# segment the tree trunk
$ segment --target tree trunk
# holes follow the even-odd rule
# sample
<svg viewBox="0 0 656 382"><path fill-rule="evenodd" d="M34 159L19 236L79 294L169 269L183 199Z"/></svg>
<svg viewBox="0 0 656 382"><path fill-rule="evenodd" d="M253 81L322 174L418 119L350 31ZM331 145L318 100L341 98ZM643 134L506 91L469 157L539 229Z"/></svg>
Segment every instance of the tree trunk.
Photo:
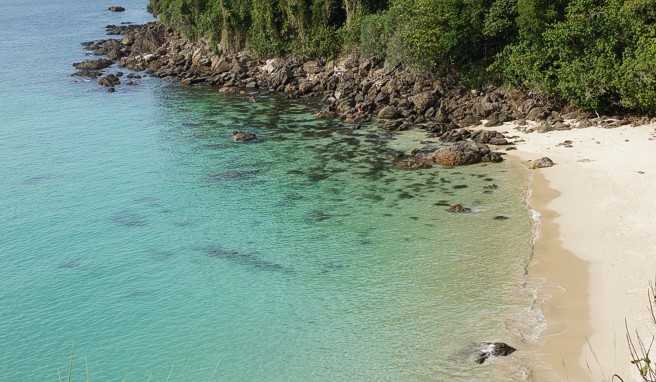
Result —
<svg viewBox="0 0 656 382"><path fill-rule="evenodd" d="M346 12L346 25L350 24L352 20L355 16L357 12L360 5L361 0L343 0L344 4L344 8Z"/></svg>

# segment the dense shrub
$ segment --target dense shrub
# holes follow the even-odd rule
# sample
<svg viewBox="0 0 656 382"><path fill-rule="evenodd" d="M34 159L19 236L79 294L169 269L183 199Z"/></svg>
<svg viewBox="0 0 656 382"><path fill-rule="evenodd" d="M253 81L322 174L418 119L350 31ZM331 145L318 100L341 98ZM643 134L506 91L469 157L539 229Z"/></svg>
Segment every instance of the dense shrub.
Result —
<svg viewBox="0 0 656 382"><path fill-rule="evenodd" d="M631 110L656 113L656 0L150 0L150 7L166 23L176 27L191 38L209 37L222 51L248 49L262 57L292 53L306 57L333 56L344 50L358 50L363 54L384 59L390 64L402 63L408 66L437 73L456 72L466 84L481 84L487 81L502 82L546 93L591 110Z"/></svg>
<svg viewBox="0 0 656 382"><path fill-rule="evenodd" d="M606 1L584 0L574 0L568 5L563 19L553 23L536 38L523 40L509 46L499 60L497 68L503 68L504 78L516 84L556 94L568 101L592 110L614 110L624 108L645 111L654 111L656 96L654 66L655 41L654 19L649 12L643 12L644 1L639 3L617 0Z"/></svg>

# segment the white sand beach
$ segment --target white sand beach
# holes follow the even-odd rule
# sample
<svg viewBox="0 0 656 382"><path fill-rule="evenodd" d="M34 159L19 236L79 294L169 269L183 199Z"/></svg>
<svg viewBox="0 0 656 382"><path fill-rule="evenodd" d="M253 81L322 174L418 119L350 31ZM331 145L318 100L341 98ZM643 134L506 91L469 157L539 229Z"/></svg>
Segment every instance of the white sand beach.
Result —
<svg viewBox="0 0 656 382"><path fill-rule="evenodd" d="M509 156L525 161L547 156L557 164L553 167L531 171L531 206L541 213L540 232L533 261L529 268L529 277L541 284L539 294L548 327L537 349L538 359L545 364L535 367L532 380L589 381L609 381L615 373L627 381L640 379L630 362L626 338L625 319L632 330L637 329L648 341L656 332L656 325L652 324L649 313L647 292L650 284L656 277L656 125L628 126L611 129L591 128L528 134L517 132L510 123L494 129L519 137L518 150L509 152ZM561 145L564 140L572 141L570 145Z"/></svg>

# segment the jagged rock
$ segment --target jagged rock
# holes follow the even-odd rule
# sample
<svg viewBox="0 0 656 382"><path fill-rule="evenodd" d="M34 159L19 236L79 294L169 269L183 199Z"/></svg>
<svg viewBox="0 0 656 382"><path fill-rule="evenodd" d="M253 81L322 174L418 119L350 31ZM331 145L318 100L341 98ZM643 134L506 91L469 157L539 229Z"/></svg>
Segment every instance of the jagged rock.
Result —
<svg viewBox="0 0 656 382"><path fill-rule="evenodd" d="M480 130L473 133L472 132L471 139L478 143L496 145L506 145L510 143L508 141L502 133L496 131L490 130Z"/></svg>
<svg viewBox="0 0 656 382"><path fill-rule="evenodd" d="M487 127L491 127L498 126L509 120L509 118L506 114L498 112L496 112L492 114L488 117L488 119L483 126Z"/></svg>
<svg viewBox="0 0 656 382"><path fill-rule="evenodd" d="M471 137L471 131L464 129L455 129L446 132L440 136L440 140L444 142L457 142L466 140Z"/></svg>
<svg viewBox="0 0 656 382"><path fill-rule="evenodd" d="M98 84L105 87L112 88L115 86L120 84L120 78L113 74L109 74L109 75L102 77L98 80Z"/></svg>
<svg viewBox="0 0 656 382"><path fill-rule="evenodd" d="M528 167L531 169L535 169L546 168L554 166L555 164L551 159L547 157L546 157L541 158L536 160L530 161L529 160Z"/></svg>
<svg viewBox="0 0 656 382"><path fill-rule="evenodd" d="M536 121L544 120L549 113L548 112L545 108L541 107L535 107L531 109L530 110L527 115L527 119L531 120Z"/></svg>
<svg viewBox="0 0 656 382"><path fill-rule="evenodd" d="M101 71L91 70L80 70L71 75L74 76L91 78L95 78L99 77L102 73Z"/></svg>
<svg viewBox="0 0 656 382"><path fill-rule="evenodd" d="M515 352L517 349L507 344L499 342L492 343L488 342L484 342L480 344L480 345L475 358L475 362L478 364L483 364L487 360L492 357L508 356Z"/></svg>
<svg viewBox="0 0 656 382"><path fill-rule="evenodd" d="M410 102L414 105L414 108L417 113L424 113L427 109L433 105L434 101L434 97L432 91L425 91L409 98Z"/></svg>
<svg viewBox="0 0 656 382"><path fill-rule="evenodd" d="M126 37L132 38L133 42L131 46L132 54L144 54L155 53L163 46L166 41L166 30L164 26L158 23L147 23L141 30L130 31Z"/></svg>
<svg viewBox="0 0 656 382"><path fill-rule="evenodd" d="M383 61L350 55L327 62L321 59L304 61L293 56L262 61L243 53L215 52L209 40L202 38L191 41L177 31L158 22L153 22L143 25L107 25L107 34L122 35L121 39L101 40L84 44L87 49L116 61L121 65L137 71L147 70L153 76L176 79L188 84L201 80L227 93L243 92L244 88L286 92L291 98L305 95L324 96L324 106L338 117L354 123L368 120L377 115L386 128L396 130L419 126L437 136L444 135L443 142L450 142L468 139L471 132L445 135L450 130L478 125L484 119L494 124L527 116L554 124L563 117L551 112L550 105L538 97L520 92L491 87L475 90L468 89L449 78L436 80L430 73L420 74L403 67L383 68ZM503 137L478 140L490 144L504 144ZM498 153L491 153L482 160L502 160ZM96 76L91 69L79 75ZM571 113L572 109L562 109L562 113Z"/></svg>
<svg viewBox="0 0 656 382"><path fill-rule="evenodd" d="M320 72L321 68L319 62L315 60L305 62L302 66L305 73L310 74L315 74Z"/></svg>
<svg viewBox="0 0 656 382"><path fill-rule="evenodd" d="M257 138L256 134L248 132L236 131L232 132L232 137L233 141L238 142L248 142L256 140Z"/></svg>
<svg viewBox="0 0 656 382"><path fill-rule="evenodd" d="M81 61L83 62L74 63L73 66L77 69L81 71L102 70L112 65L113 63L111 60L103 58L100 59L90 60Z"/></svg>
<svg viewBox="0 0 656 382"><path fill-rule="evenodd" d="M298 90L299 94L304 95L309 93L313 91L314 85L312 82L308 81L301 81L298 86Z"/></svg>
<svg viewBox="0 0 656 382"><path fill-rule="evenodd" d="M380 119L393 119L397 118L399 114L397 109L396 108L396 107L390 105L383 108L378 112L377 117Z"/></svg>
<svg viewBox="0 0 656 382"><path fill-rule="evenodd" d="M499 162L503 160L500 154L495 152L492 152L487 145L468 141L464 141L462 142L458 142L452 145L438 149L431 156L434 162L443 166L449 167L467 165L483 162Z"/></svg>

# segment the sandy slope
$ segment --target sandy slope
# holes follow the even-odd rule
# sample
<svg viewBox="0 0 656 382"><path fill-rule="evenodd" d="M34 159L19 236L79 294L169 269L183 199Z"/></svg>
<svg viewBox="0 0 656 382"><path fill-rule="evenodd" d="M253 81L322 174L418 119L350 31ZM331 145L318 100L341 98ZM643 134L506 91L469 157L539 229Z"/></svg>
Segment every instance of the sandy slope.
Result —
<svg viewBox="0 0 656 382"><path fill-rule="evenodd" d="M531 204L542 214L541 232L534 259L529 271L531 277L542 282L540 294L548 326L546 334L538 348L539 357L544 361L543 370L538 367L533 380L550 380L544 370L558 370L558 380L609 380L613 373L620 373L626 382L636 375L629 362L625 336L625 317L631 328L640 329L647 337L656 334L656 326L650 323L646 295L650 280L656 279L656 125L610 129L592 128L544 133L521 134L508 124L496 129L526 140L517 145L518 151L508 152L511 156L524 160L547 156L557 163L555 167L533 171ZM557 145L565 140L572 141L572 148Z"/></svg>

